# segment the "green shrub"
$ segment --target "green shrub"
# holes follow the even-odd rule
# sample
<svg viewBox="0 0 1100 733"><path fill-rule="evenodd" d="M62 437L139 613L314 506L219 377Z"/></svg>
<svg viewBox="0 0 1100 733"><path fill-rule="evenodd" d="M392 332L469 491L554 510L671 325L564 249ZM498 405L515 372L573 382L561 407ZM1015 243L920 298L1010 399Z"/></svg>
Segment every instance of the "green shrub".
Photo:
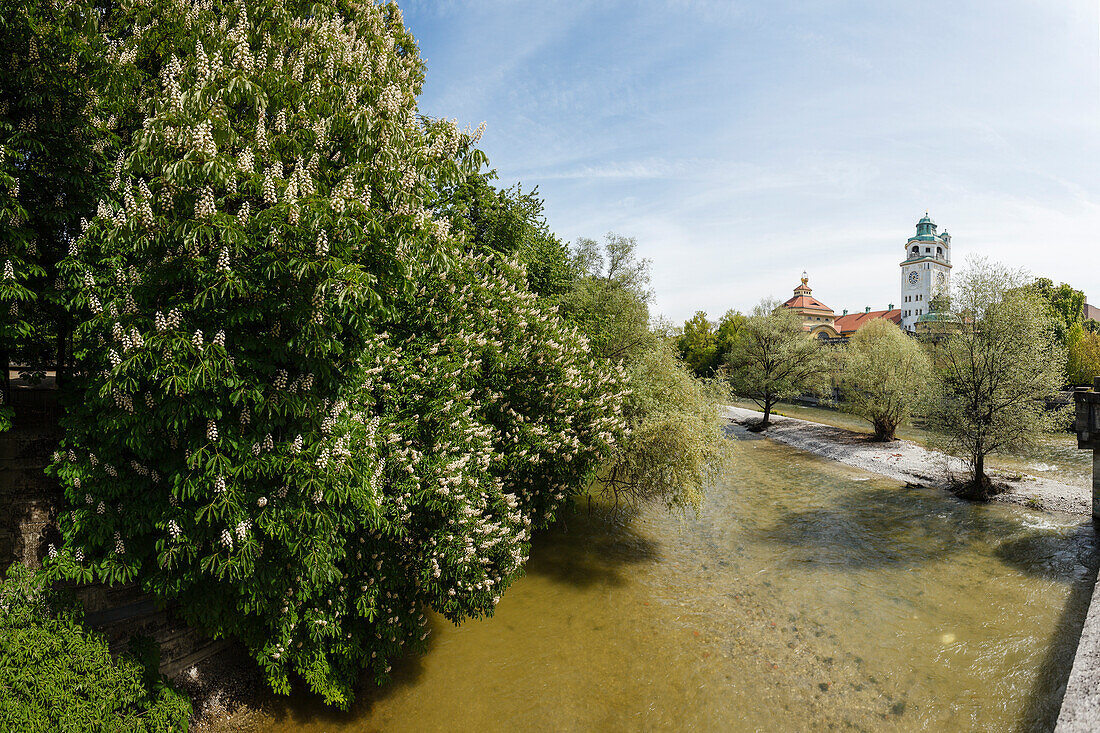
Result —
<svg viewBox="0 0 1100 733"><path fill-rule="evenodd" d="M7 731L185 731L191 708L188 699L168 687L158 675L148 673L137 661L125 655L113 661L106 640L82 627L79 609L48 588L41 577L17 563L9 568L7 576L0 586L0 729Z"/></svg>

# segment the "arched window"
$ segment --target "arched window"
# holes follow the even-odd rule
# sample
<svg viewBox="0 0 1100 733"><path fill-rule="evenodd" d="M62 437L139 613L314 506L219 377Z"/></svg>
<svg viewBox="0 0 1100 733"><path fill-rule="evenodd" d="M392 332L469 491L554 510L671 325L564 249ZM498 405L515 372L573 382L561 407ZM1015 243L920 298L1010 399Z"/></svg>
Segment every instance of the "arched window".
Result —
<svg viewBox="0 0 1100 733"><path fill-rule="evenodd" d="M911 254L914 258L915 257L919 255L919 247L917 246L913 246L911 250Z"/></svg>
<svg viewBox="0 0 1100 733"><path fill-rule="evenodd" d="M941 247L937 247L936 252L936 254L937 258L942 259L943 257L943 248Z"/></svg>

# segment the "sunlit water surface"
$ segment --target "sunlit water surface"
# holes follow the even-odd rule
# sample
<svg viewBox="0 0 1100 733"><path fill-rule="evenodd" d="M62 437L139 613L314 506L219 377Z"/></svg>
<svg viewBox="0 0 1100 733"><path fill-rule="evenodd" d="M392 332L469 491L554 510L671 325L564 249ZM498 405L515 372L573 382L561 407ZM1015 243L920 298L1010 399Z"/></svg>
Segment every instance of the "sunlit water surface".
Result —
<svg viewBox="0 0 1100 733"><path fill-rule="evenodd" d="M494 618L454 626L435 616L429 652L396 663L394 682L380 690L367 688L349 714L331 713L305 692L266 704L263 730L292 731L733 730L827 730L1032 731L1052 728L1097 564L1092 525L1009 506L965 504L934 490L915 489L740 433L735 464L722 482L713 488L699 516L679 518L655 508L626 523L579 513L536 541L526 575L505 593Z"/></svg>

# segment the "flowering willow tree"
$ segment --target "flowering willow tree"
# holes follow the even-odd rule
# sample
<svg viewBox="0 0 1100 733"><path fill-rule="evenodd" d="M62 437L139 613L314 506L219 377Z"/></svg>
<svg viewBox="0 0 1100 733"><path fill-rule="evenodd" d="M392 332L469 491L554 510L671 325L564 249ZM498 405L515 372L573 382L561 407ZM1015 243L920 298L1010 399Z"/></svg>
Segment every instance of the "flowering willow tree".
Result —
<svg viewBox="0 0 1100 733"><path fill-rule="evenodd" d="M54 467L73 509L61 519L65 543L51 561L59 576L142 583L177 604L184 618L219 635L234 635L248 646L277 691L287 692L294 672L331 703L346 707L364 666L382 683L395 656L424 642L428 607L455 621L489 612L525 562L531 532L582 486L622 433L623 374L589 361L586 341L526 289L523 269L502 259L472 256L430 212L432 191L479 160L470 137L446 122L424 121L415 109L423 68L395 5L267 0L213 6L208 0L135 2L110 56L122 79L135 79L143 119L130 144L121 147L112 188L64 265L78 311L82 381ZM141 69L158 71L157 85L140 83Z"/></svg>

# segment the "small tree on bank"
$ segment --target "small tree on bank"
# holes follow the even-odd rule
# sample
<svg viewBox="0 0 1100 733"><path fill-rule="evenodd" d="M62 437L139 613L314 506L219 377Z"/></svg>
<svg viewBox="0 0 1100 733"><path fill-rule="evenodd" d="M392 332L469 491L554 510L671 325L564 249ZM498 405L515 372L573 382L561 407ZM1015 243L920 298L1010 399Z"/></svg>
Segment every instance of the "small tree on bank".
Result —
<svg viewBox="0 0 1100 733"><path fill-rule="evenodd" d="M1057 340L1049 308L1032 288L1022 288L1022 275L980 258L969 261L967 269L956 279L953 305L961 326L948 332L935 351L936 393L930 416L931 425L946 435L948 447L968 458L973 476L958 492L966 498L987 499L994 491L985 472L985 458L990 452L1031 445L1041 433L1056 429L1060 414L1047 409L1044 401L1061 387L1066 357L1064 348Z"/></svg>
<svg viewBox="0 0 1100 733"><path fill-rule="evenodd" d="M801 319L793 310L780 306L775 300L765 299L753 309L752 315L745 320L740 337L734 342L727 361L733 392L756 402L765 411L759 427L764 428L770 426L770 416L774 405L782 399L809 392L822 392L826 386L829 369L827 356L821 345L804 331Z"/></svg>
<svg viewBox="0 0 1100 733"><path fill-rule="evenodd" d="M885 441L893 440L896 429L906 421L926 391L931 375L930 361L918 343L890 321L879 319L867 323L852 336L842 357L839 385L849 411L869 421L874 427L876 440Z"/></svg>

